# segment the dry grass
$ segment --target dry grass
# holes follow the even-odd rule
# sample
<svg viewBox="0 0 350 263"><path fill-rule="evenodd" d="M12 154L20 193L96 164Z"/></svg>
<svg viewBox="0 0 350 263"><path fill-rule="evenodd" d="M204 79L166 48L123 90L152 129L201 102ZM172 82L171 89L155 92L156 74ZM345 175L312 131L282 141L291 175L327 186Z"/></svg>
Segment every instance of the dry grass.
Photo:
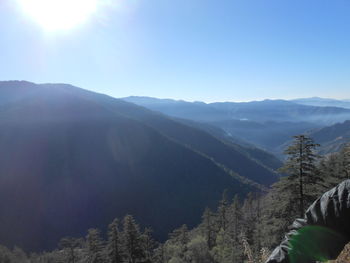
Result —
<svg viewBox="0 0 350 263"><path fill-rule="evenodd" d="M262 263L266 262L270 254L270 251L266 248L262 248L260 252L260 261L258 261Z"/></svg>
<svg viewBox="0 0 350 263"><path fill-rule="evenodd" d="M252 250L244 235L243 234L241 235L242 241L242 242L244 250L244 254L247 256L248 260L248 261L245 262L248 263L255 263L255 262Z"/></svg>
<svg viewBox="0 0 350 263"><path fill-rule="evenodd" d="M247 260L243 262L246 263L264 263L268 259L270 252L267 248L263 248L261 249L259 254L258 255L254 255L251 248L244 235L242 233L241 238L244 249L244 253L247 258Z"/></svg>

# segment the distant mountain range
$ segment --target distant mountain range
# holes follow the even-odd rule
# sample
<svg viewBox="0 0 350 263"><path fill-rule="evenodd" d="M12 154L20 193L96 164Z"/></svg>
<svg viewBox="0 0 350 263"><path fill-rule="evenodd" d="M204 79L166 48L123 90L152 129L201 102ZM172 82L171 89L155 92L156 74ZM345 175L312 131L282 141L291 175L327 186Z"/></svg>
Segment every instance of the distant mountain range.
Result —
<svg viewBox="0 0 350 263"><path fill-rule="evenodd" d="M211 103L178 101L166 99L160 99L145 97L132 97L124 98L123 100L175 117L189 119L204 122L217 122L231 120L236 120L256 122L262 123L267 122L307 122L328 125L347 120L350 116L350 109L346 109L338 107L323 107L303 105L291 101L281 100L269 100L235 103L237 102L221 102Z"/></svg>
<svg viewBox="0 0 350 263"><path fill-rule="evenodd" d="M299 104L313 106L330 107L339 107L343 108L350 109L350 100L342 100L330 99L316 97L310 98L296 99L291 101Z"/></svg>
<svg viewBox="0 0 350 263"><path fill-rule="evenodd" d="M17 245L29 250L39 250L52 248L62 236L82 236L88 228L105 226L115 218L131 213L144 225L153 227L157 237L161 239L173 229L185 223L191 226L197 224L205 206L215 206L225 188L231 196L237 194L243 196L252 191L257 191L277 180L277 174L272 170L281 164L275 157L246 143L237 144L234 140L227 139L224 131L216 127L172 118L128 102L63 84L38 84L22 81L0 82L0 206L3 211L0 215L0 243L10 246Z"/></svg>
<svg viewBox="0 0 350 263"><path fill-rule="evenodd" d="M305 103L310 100L305 99L296 101L276 100L269 100L238 103L230 102L214 103L192 102L178 101L166 99L159 99L144 97L128 97L123 100L130 102L146 107L152 110L158 111L173 117L192 120L203 124L214 126L222 130L237 143L244 145L245 141L279 155L282 159L283 148L293 135L303 133L310 132L339 122L343 122L350 119L350 109L338 107L302 105L301 100ZM329 101L324 98L324 102Z"/></svg>

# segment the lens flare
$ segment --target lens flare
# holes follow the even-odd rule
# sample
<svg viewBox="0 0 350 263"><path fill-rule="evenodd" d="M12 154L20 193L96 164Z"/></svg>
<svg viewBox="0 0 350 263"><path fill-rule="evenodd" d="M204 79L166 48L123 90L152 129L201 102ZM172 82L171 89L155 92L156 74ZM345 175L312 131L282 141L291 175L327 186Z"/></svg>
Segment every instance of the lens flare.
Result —
<svg viewBox="0 0 350 263"><path fill-rule="evenodd" d="M305 226L299 230L296 234L292 236L289 243L291 248L289 254L289 259L291 263L306 263L318 261L321 262L325 262L336 257L341 251L346 243L347 238L339 233L335 231L325 227L319 226Z"/></svg>
<svg viewBox="0 0 350 263"><path fill-rule="evenodd" d="M79 25L83 23L96 11L97 7L97 0L18 0L20 5L26 14L27 14L42 27L46 30L50 31L63 30L68 30Z"/></svg>

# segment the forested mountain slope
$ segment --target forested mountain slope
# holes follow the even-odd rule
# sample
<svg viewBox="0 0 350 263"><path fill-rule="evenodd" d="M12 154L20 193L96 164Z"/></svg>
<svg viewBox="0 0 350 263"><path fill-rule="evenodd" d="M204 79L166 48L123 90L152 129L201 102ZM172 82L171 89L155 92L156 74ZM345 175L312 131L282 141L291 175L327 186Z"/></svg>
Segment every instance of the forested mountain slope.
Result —
<svg viewBox="0 0 350 263"><path fill-rule="evenodd" d="M68 85L60 84L46 84L39 87L53 89L58 92L63 92L70 95L90 102L96 104L109 111L114 113L121 114L126 117L130 118L153 128L164 135L181 144L205 155L217 162L225 166L241 176L247 178L264 185L269 185L277 180L277 178L274 172L259 164L254 158L250 158L248 154L243 154L229 144L222 141L202 130L192 126L184 124L169 118L166 116L139 106L101 94L91 92ZM275 160L275 166L278 166L278 160ZM263 163L265 155L263 159L257 161ZM271 158L271 154L269 156L265 158ZM265 166L271 167L269 164Z"/></svg>
<svg viewBox="0 0 350 263"><path fill-rule="evenodd" d="M164 238L166 234L183 223L193 226L198 222L205 206L213 206L221 197L222 191L226 188L231 195L237 193L243 196L249 192L258 190L253 185L242 181L239 177L233 177L219 165L229 168L239 174L267 185L275 180L276 176L273 172L205 132L179 123L135 105L63 84L36 85L28 82L0 82L0 206L4 212L0 214L0 243L11 246L17 245L30 250L39 250L53 247L63 235L82 236L88 228L105 226L114 218L131 213L144 225L155 227L157 238Z"/></svg>
<svg viewBox="0 0 350 263"><path fill-rule="evenodd" d="M320 129L312 133L311 134L311 135L315 140L317 143L321 144L320 153L325 154L329 153L338 152L342 147L343 149L344 145L349 143L350 139L350 120L349 120L342 123L340 123Z"/></svg>
<svg viewBox="0 0 350 263"><path fill-rule="evenodd" d="M242 139L243 135L239 137L232 136L231 134L227 132L222 128L219 127L212 124L193 121L184 119L180 119L176 118L176 120L190 126L201 129L207 132L220 140L221 140L228 144L235 149L240 152L248 156L258 162L274 170L279 169L282 165L282 161L278 159L275 155L262 149L257 147L254 144L250 143L246 140ZM245 134L247 136L247 130Z"/></svg>
<svg viewBox="0 0 350 263"><path fill-rule="evenodd" d="M304 122L277 122L271 121L262 123L242 120L227 120L229 121L213 122L212 124L217 126L231 134L238 137L250 142L259 147L273 153L277 156L281 156L283 149L283 145L287 143L291 140L293 135L300 134L314 130L324 126L319 124L314 123Z"/></svg>

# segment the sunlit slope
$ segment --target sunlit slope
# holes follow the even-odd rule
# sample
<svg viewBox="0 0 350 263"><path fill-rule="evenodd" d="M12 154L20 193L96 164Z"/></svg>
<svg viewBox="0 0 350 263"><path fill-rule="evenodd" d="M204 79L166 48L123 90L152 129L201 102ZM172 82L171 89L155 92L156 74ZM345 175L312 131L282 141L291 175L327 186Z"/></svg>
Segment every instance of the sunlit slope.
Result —
<svg viewBox="0 0 350 263"><path fill-rule="evenodd" d="M88 228L105 226L115 217L131 213L144 225L153 226L156 236L163 237L174 228L184 223L191 225L197 224L205 206L217 203L224 189L228 189L231 195L237 193L243 195L257 189L234 179L222 169L209 157L190 146L170 136L172 128L187 136L192 132L193 136L188 139L194 139L201 132L184 125L180 125L161 116L131 104L64 85L39 86L24 82L1 82L0 87L0 206L3 212L0 216L0 243L11 246L16 245L32 250L38 250L52 247L62 237L67 235L82 236ZM226 150L227 159L240 157ZM210 148L215 154L219 148L209 141ZM173 126L164 128L167 121ZM205 135L208 140L213 140L209 135Z"/></svg>

